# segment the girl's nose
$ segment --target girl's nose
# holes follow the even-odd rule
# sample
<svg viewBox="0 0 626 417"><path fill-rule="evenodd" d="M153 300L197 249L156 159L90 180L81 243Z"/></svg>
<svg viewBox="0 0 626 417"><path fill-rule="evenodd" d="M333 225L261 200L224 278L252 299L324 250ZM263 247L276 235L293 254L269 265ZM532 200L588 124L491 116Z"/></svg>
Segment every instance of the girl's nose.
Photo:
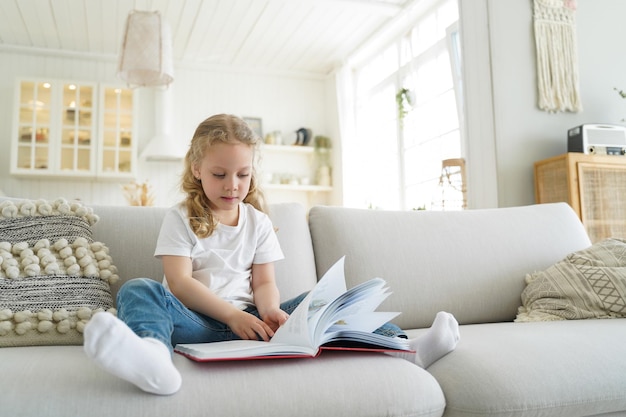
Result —
<svg viewBox="0 0 626 417"><path fill-rule="evenodd" d="M236 177L230 177L228 181L226 182L225 187L227 190L236 191L238 188L238 178Z"/></svg>

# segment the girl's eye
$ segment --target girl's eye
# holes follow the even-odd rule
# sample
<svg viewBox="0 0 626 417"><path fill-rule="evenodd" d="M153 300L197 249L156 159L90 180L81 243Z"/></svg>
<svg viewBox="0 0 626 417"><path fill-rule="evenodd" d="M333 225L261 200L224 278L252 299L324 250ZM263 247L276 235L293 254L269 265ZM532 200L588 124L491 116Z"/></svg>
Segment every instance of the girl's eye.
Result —
<svg viewBox="0 0 626 417"><path fill-rule="evenodd" d="M212 175L216 178L220 179L224 179L226 176L226 174L222 174L214 173ZM248 173L243 173L241 174L237 174L238 177L241 178L247 177L251 175Z"/></svg>

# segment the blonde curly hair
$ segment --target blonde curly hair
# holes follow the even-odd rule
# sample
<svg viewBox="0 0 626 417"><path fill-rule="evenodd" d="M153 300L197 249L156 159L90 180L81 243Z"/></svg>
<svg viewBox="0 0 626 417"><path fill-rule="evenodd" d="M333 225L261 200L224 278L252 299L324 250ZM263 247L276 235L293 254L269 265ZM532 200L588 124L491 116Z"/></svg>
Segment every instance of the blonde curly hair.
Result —
<svg viewBox="0 0 626 417"><path fill-rule="evenodd" d="M199 124L194 134L185 158L185 169L182 176L181 189L187 196L184 202L187 209L191 230L200 238L206 238L214 232L218 223L210 208L209 201L204 192L200 181L196 179L193 173L193 168L198 166L212 145L218 143L228 143L232 144L241 143L253 147L254 152L253 165L249 192L243 201L252 205L259 210L266 212L264 197L258 185L256 169L260 139L244 120L236 116L227 114L219 114L210 117Z"/></svg>

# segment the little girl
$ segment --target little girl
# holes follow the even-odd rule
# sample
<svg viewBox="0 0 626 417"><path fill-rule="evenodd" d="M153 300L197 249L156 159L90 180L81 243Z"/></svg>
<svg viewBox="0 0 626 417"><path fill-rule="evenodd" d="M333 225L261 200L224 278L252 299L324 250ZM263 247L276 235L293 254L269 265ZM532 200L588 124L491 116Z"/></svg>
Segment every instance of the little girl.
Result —
<svg viewBox="0 0 626 417"><path fill-rule="evenodd" d="M259 139L243 120L233 115L214 115L202 122L196 130L185 158L185 169L182 179L182 189L187 195L185 201L171 208L165 215L154 255L162 260L165 275L163 284L144 278L130 280L120 288L117 299L118 317L105 313L95 314L84 329L84 349L87 355L104 369L150 393L168 395L177 392L181 385L181 377L172 360L173 346L179 343L198 343L240 339L260 339L268 341L302 300L306 294L280 304L274 274L274 262L284 258L269 217L265 213L255 171L255 152ZM396 353L425 368L455 348L458 338L458 324L451 314L440 312L428 332L409 342L416 354ZM390 335L402 334L402 330L388 323L381 330Z"/></svg>

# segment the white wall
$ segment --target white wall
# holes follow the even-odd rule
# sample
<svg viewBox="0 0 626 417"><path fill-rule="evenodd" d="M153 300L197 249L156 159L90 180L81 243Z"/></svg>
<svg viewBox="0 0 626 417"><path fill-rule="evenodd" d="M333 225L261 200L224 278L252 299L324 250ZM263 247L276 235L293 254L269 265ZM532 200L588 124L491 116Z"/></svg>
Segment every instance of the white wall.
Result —
<svg viewBox="0 0 626 417"><path fill-rule="evenodd" d="M567 152L566 132L569 128L585 123L620 123L626 116L626 102L613 91L613 86L626 90L626 58L624 42L626 38L626 27L623 23L623 17L626 13L626 2L619 0L578 0L578 9L576 14L580 83L583 111L578 113L549 114L537 108L536 66L531 0L462 0L460 9L485 9L485 13L465 13L462 18L463 32L478 33L488 28L488 38L481 44L472 43L464 45L466 62L472 75L468 80L468 90L473 93L468 106L474 117L468 119L469 145L469 192L475 207L527 205L534 203L533 162ZM492 151L495 156L495 168L485 167L482 160L493 163L489 156ZM484 83L485 77L491 75L492 91ZM493 113L481 111L490 106L493 102ZM488 176L495 175L496 183Z"/></svg>
<svg viewBox="0 0 626 417"><path fill-rule="evenodd" d="M621 19L626 13L626 3L621 0L578 0L577 31L581 96L584 112L551 114L539 110L537 106L532 0L464 0L460 2L468 97L468 168L470 205L475 208L532 204L534 200L533 165L535 161L566 152L566 129L585 123L619 123L626 115L626 102L613 91L614 86L626 90L626 27ZM313 78L185 68L177 70L174 85L173 128L182 143L187 143L197 124L205 117L216 112L228 112L263 118L264 130L291 132L302 126L311 127L315 133L338 137L336 107L332 81ZM52 198L59 196L78 197L93 203L125 204L119 184L95 182L36 181L10 178L9 173L9 149L13 112L14 77L21 76L73 77L84 80L115 81L115 62L102 60L26 55L0 49L0 150L0 189L9 195ZM180 168L178 163L142 163L137 180L150 179L157 191L157 205L167 205L174 199ZM140 151L154 130L150 91L141 91ZM339 205L342 191L338 187L333 194L332 202ZM341 146L337 142L334 153L335 161L340 161ZM335 184L339 185L340 166L335 162Z"/></svg>
<svg viewBox="0 0 626 417"><path fill-rule="evenodd" d="M264 131L282 130L284 137L295 138L295 131L301 127L311 128L314 134L328 134L327 117L326 80L321 77L296 74L264 74L204 68L175 68L175 80L172 86L172 134L185 150L197 125L208 116L222 112L262 118ZM24 53L20 51L0 49L0 150L0 190L11 196L29 198L79 198L87 203L126 205L120 182L83 180L79 181L13 178L9 174L11 135L14 113L14 100L15 78L25 76L105 82L120 82L115 78L116 62L106 57L55 56L47 54ZM153 186L157 205L168 206L180 199L178 192L178 182L183 162L139 162L137 181L149 180ZM155 133L154 106L154 91L143 87L139 92L139 153Z"/></svg>

